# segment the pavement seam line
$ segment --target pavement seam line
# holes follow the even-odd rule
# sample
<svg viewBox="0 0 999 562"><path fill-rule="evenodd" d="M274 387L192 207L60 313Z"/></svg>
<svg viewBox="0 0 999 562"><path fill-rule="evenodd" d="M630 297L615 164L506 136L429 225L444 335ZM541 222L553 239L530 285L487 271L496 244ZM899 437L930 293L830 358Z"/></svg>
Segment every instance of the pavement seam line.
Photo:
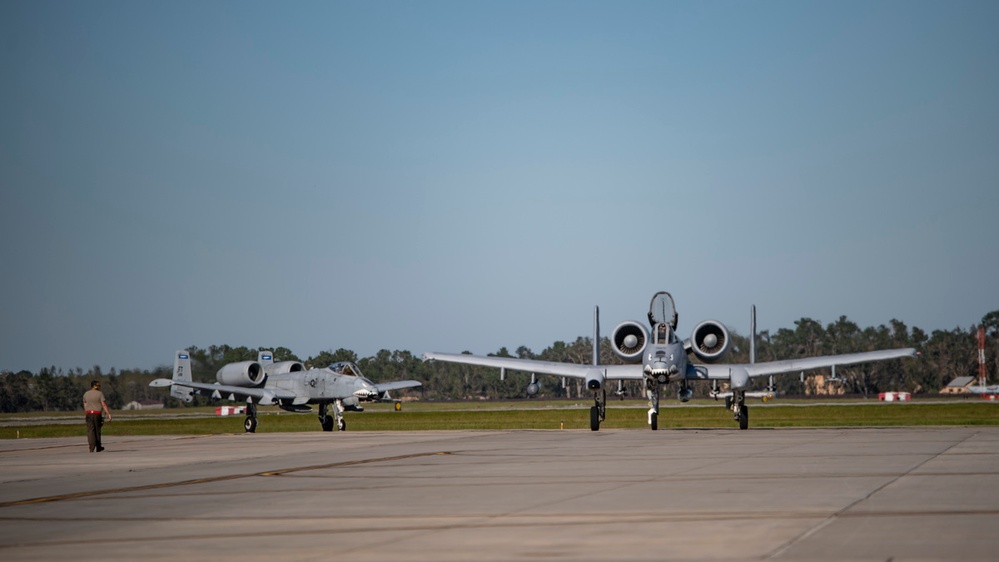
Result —
<svg viewBox="0 0 999 562"><path fill-rule="evenodd" d="M445 451L432 452L352 461L346 461L321 465L316 465L250 473L230 475L146 485L102 490L98 490L4 502L0 503L0 508L78 499L95 496L158 489L255 477L271 477L284 475L302 471L317 470L399 460L429 456L448 455L452 453Z"/></svg>
<svg viewBox="0 0 999 562"><path fill-rule="evenodd" d="M770 559L781 555L793 546L808 538L838 519L854 507L866 501L890 485L907 476L920 467L948 452L955 447L963 444L979 433L975 432L952 444L945 449L929 457L873 490L863 497L858 499L830 515L823 521L796 538L779 547L763 558Z"/></svg>

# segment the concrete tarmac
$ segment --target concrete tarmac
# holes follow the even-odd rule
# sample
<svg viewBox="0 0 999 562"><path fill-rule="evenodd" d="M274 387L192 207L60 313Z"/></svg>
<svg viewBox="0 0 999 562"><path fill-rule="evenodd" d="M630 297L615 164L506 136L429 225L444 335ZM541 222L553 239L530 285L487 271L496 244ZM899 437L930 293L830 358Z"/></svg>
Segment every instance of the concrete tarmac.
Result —
<svg viewBox="0 0 999 562"><path fill-rule="evenodd" d="M80 438L0 440L0 560L18 560L478 560L701 560L705 559L850 560L999 560L999 431L999 427L962 427L709 430L605 430L277 433L200 436L105 437L105 453L88 453L82 422Z"/></svg>

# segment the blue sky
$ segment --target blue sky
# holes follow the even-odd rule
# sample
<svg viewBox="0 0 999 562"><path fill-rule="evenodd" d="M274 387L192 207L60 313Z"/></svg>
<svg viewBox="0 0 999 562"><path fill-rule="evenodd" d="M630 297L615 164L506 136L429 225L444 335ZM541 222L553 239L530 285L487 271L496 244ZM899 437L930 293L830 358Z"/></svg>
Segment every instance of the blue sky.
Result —
<svg viewBox="0 0 999 562"><path fill-rule="evenodd" d="M827 324L844 315L864 328L898 320L925 330L968 328L999 305L999 3L959 1L588 2L584 1L56 2L0 2L0 261L0 370L89 367L146 369L169 363L173 350L193 345L286 346L303 357L343 347L367 357L380 349L484 353L525 345L534 350L589 334L593 305L600 305L604 335L623 319L643 319L653 292L666 289L676 297L682 334L704 319L715 318L746 334L750 304L758 305L760 329L790 328L804 316Z"/></svg>

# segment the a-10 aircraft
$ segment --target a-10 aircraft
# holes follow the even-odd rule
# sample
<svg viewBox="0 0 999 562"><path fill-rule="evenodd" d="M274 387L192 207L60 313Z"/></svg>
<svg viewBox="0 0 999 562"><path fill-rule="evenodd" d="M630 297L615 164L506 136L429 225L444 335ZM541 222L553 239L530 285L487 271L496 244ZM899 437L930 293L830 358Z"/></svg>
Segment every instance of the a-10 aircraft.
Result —
<svg viewBox="0 0 999 562"><path fill-rule="evenodd" d="M740 429L748 429L749 410L745 402L749 385L752 378L819 368L916 356L915 348L907 348L757 363L751 348L751 362L746 364L718 364L730 347L731 339L727 328L720 322L709 320L697 324L688 340L681 340L676 333L678 318L673 298L668 292L660 291L653 296L648 315L651 331L637 321L624 321L612 332L611 343L617 356L633 365L599 365L599 311L595 309L592 365L586 365L500 357L485 357L463 354L425 353L424 359L500 368L502 378L507 369L532 373L532 382L528 389L529 395L538 392L533 374L538 373L583 379L587 388L593 392L595 403L590 410L590 429L597 432L606 412L606 384L612 380L644 380L646 393L649 400L648 423L654 431L658 428L660 388L671 383L678 383L678 398L685 403L694 394L690 384L697 381L711 381L714 396L720 396L718 382L728 383L730 393L726 398L726 407L732 411ZM688 354L692 354L703 364L694 364ZM755 318L752 337L755 341Z"/></svg>
<svg viewBox="0 0 999 562"><path fill-rule="evenodd" d="M217 372L216 383L200 383L192 381L190 356L185 350L176 351L172 379L156 379L149 384L154 387L171 387L171 396L190 403L195 394L214 398L246 402L245 432L255 432L257 425L257 405L276 405L287 411L304 413L313 411L308 404L317 404L320 423L324 431L343 430L347 427L342 413L347 410L364 411L359 402L390 400L389 391L421 386L421 382L412 380L375 383L364 377L357 365L351 362L337 362L326 368L308 369L298 361L273 362L272 351L259 351L257 361L247 361L227 364ZM331 405L333 416L326 414Z"/></svg>

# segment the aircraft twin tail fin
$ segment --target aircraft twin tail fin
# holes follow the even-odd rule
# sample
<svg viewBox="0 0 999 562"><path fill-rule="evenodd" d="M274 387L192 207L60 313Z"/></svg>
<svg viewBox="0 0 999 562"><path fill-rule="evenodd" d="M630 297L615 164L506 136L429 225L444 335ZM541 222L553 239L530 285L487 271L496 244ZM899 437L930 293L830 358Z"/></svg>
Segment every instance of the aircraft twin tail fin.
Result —
<svg viewBox="0 0 999 562"><path fill-rule="evenodd" d="M258 353L258 363L265 366L270 365L274 363L273 356L273 352L269 350L260 350Z"/></svg>
<svg viewBox="0 0 999 562"><path fill-rule="evenodd" d="M184 350L178 350L175 355L174 367L172 380L175 382L192 382L191 369L191 362L189 353ZM191 402L193 399L193 388L179 385L172 385L170 394L175 398L179 399L185 402Z"/></svg>
<svg viewBox="0 0 999 562"><path fill-rule="evenodd" d="M599 359L600 355L599 353L600 341L599 318L599 306L594 306L594 322L592 346L592 365L596 366L599 365Z"/></svg>

